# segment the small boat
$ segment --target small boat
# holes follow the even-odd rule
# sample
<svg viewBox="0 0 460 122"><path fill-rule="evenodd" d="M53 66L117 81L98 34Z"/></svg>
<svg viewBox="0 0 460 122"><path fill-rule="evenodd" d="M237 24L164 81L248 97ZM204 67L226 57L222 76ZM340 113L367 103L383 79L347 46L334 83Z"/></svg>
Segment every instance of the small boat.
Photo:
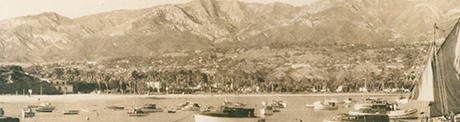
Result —
<svg viewBox="0 0 460 122"><path fill-rule="evenodd" d="M36 110L38 112L53 112L55 108L52 104L51 106L51 103L41 103Z"/></svg>
<svg viewBox="0 0 460 122"><path fill-rule="evenodd" d="M271 106L273 106L275 108L286 108L287 107L287 103L281 100L273 100L273 103L272 101Z"/></svg>
<svg viewBox="0 0 460 122"><path fill-rule="evenodd" d="M205 112L198 114L194 116L195 120L195 122L236 122L234 121L241 122L251 122L258 121L259 118L255 116L254 110L256 110L254 108L250 108L234 106L221 106L221 109L213 112Z"/></svg>
<svg viewBox="0 0 460 122"><path fill-rule="evenodd" d="M243 103L234 103L227 100L225 100L222 105L223 106L236 106L243 107L247 105Z"/></svg>
<svg viewBox="0 0 460 122"><path fill-rule="evenodd" d="M273 115L274 111L274 107L272 106L266 106L260 110L261 114L262 116L262 114L265 115Z"/></svg>
<svg viewBox="0 0 460 122"><path fill-rule="evenodd" d="M417 109L411 109L407 110L403 109L402 110L398 110L388 111L387 114L391 119L410 119L416 117L415 114L417 113Z"/></svg>
<svg viewBox="0 0 460 122"><path fill-rule="evenodd" d="M163 112L164 110L161 108L157 108L156 104L146 104L143 106L136 109L139 109L144 112L147 113L159 112Z"/></svg>
<svg viewBox="0 0 460 122"><path fill-rule="evenodd" d="M19 122L19 118L12 117L0 116L0 122Z"/></svg>
<svg viewBox="0 0 460 122"><path fill-rule="evenodd" d="M111 105L113 106L109 106L105 107L108 109L115 110L124 110L124 107L123 106L119 106Z"/></svg>
<svg viewBox="0 0 460 122"><path fill-rule="evenodd" d="M354 106L354 110L358 110L369 109L373 106L372 105L371 103L358 103L360 104L355 104Z"/></svg>
<svg viewBox="0 0 460 122"><path fill-rule="evenodd" d="M31 108L38 108L40 106L36 105L29 105L26 107Z"/></svg>
<svg viewBox="0 0 460 122"><path fill-rule="evenodd" d="M309 108L314 108L315 105L313 104L306 104L306 107Z"/></svg>
<svg viewBox="0 0 460 122"><path fill-rule="evenodd" d="M333 100L326 100L323 102L318 101L312 104L314 105L313 109L316 110L338 110L338 108L337 101Z"/></svg>
<svg viewBox="0 0 460 122"><path fill-rule="evenodd" d="M22 112L22 116L25 118L30 117L34 117L35 116L35 112L33 112L33 110L31 108L27 107L23 109Z"/></svg>
<svg viewBox="0 0 460 122"><path fill-rule="evenodd" d="M397 103L400 104L407 104L409 102L409 98L405 97L401 96L403 97L401 97L397 99L396 100Z"/></svg>
<svg viewBox="0 0 460 122"><path fill-rule="evenodd" d="M64 113L64 115L74 115L79 114L80 111L78 110L65 110Z"/></svg>
<svg viewBox="0 0 460 122"><path fill-rule="evenodd" d="M358 103L354 105L354 109L356 110L369 109L377 107L386 108L388 103L387 101L380 98L367 98L364 103Z"/></svg>
<svg viewBox="0 0 460 122"><path fill-rule="evenodd" d="M176 111L174 110L169 110L166 112L171 113L176 113Z"/></svg>
<svg viewBox="0 0 460 122"><path fill-rule="evenodd" d="M3 108L0 108L0 117L4 116L5 112L4 112Z"/></svg>
<svg viewBox="0 0 460 122"><path fill-rule="evenodd" d="M19 122L19 118L11 117L4 116L5 112L4 112L3 108L0 108L0 122Z"/></svg>
<svg viewBox="0 0 460 122"><path fill-rule="evenodd" d="M328 120L324 120L323 122L389 122L390 120L390 118L385 114L373 114L359 115L355 115L344 113L334 116L332 119Z"/></svg>
<svg viewBox="0 0 460 122"><path fill-rule="evenodd" d="M128 112L128 116L133 117L140 117L148 115L141 110L139 109L134 109Z"/></svg>
<svg viewBox="0 0 460 122"><path fill-rule="evenodd" d="M180 105L176 108L177 110L188 111L200 111L200 107L197 103L193 103L189 101L188 101L185 103Z"/></svg>
<svg viewBox="0 0 460 122"><path fill-rule="evenodd" d="M411 109L407 110L405 109L401 109L397 108L397 104L391 103L375 103L369 108L364 109L360 109L360 111L356 112L350 112L350 114L357 115L377 114L386 114L392 119L403 119L414 118L415 115L417 111L417 109Z"/></svg>
<svg viewBox="0 0 460 122"><path fill-rule="evenodd" d="M342 101L346 104L350 104L354 101L350 98L349 98Z"/></svg>

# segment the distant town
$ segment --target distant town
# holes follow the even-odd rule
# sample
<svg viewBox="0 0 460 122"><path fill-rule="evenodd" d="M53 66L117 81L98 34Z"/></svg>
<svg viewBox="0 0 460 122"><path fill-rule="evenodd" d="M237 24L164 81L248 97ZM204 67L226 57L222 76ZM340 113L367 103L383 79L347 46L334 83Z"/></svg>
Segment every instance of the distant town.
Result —
<svg viewBox="0 0 460 122"><path fill-rule="evenodd" d="M10 84L15 86L11 89L1 89L0 94L21 94L28 89L33 89L33 94L97 93L102 94L148 94L152 93L171 94L222 93L304 93L327 92L409 92L414 86L415 81L420 79L421 66L426 57L418 54L427 51L423 43L386 47L369 47L364 45L339 46L302 48L298 47L293 48L279 47L246 48L203 50L181 53L169 53L155 57L127 57L95 61L37 64L23 67L19 66L3 66L1 72L2 84ZM30 82L39 82L44 85L36 85Z"/></svg>

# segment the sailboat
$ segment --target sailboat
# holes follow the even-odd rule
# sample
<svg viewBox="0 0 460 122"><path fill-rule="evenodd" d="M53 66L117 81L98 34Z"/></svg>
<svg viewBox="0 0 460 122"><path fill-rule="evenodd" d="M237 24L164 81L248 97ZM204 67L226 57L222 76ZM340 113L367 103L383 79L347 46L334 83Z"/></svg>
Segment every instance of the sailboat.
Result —
<svg viewBox="0 0 460 122"><path fill-rule="evenodd" d="M451 118L453 118L456 114L460 113L460 92L456 89L460 88L460 19L459 19L445 40L438 49L435 50L435 46L433 43L430 47L430 53L424 70L421 79L416 86L415 86L411 95L411 99L427 103L426 107L429 107L429 113L427 118L437 118L441 117L448 118L445 120L455 120ZM434 32L436 33L437 27L435 23Z"/></svg>

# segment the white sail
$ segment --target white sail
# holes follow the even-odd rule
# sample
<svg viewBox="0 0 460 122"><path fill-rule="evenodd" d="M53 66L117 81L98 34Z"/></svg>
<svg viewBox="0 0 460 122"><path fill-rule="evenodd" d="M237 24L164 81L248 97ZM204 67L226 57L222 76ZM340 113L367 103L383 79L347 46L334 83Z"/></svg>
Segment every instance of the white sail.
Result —
<svg viewBox="0 0 460 122"><path fill-rule="evenodd" d="M430 102L434 101L434 97L433 82L433 69L431 63L431 58L429 58L429 59L426 66L424 71L422 77L419 87L420 87L419 90L420 90L418 94L417 100L420 101L426 101Z"/></svg>
<svg viewBox="0 0 460 122"><path fill-rule="evenodd" d="M451 113L460 113L460 93L457 88L460 88L460 79L459 75L460 67L460 21L457 22L452 30L445 40L437 50L431 55L424 70L422 78L419 83L414 92L412 96L417 97L416 99L420 101L429 101L430 112L430 116L434 117L439 116L447 115Z"/></svg>

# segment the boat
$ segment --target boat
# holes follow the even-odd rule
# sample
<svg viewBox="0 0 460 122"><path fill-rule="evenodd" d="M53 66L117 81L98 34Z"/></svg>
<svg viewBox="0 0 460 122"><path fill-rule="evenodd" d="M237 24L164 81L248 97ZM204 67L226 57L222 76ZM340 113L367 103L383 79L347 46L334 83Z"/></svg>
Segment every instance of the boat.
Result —
<svg viewBox="0 0 460 122"><path fill-rule="evenodd" d="M400 104L405 104L409 103L409 99L406 97L403 96L397 99L396 100L397 103Z"/></svg>
<svg viewBox="0 0 460 122"><path fill-rule="evenodd" d="M113 105L105 107L108 109L115 110L124 110L124 107L122 106L118 106Z"/></svg>
<svg viewBox="0 0 460 122"><path fill-rule="evenodd" d="M187 111L200 111L200 107L197 103L193 103L189 101L186 102L186 103L179 105L178 105L176 109L178 110Z"/></svg>
<svg viewBox="0 0 460 122"><path fill-rule="evenodd" d="M128 116L131 117L140 117L148 115L147 114L141 110L139 109L132 109L132 110L128 112Z"/></svg>
<svg viewBox="0 0 460 122"><path fill-rule="evenodd" d="M423 116L430 119L437 118L446 118L446 119L454 122L456 114L460 113L460 95L458 92L458 88L460 88L460 81L459 77L460 69L460 23L460 19L458 19L449 34L440 45L436 44L436 34L438 27L435 23L434 30L434 35L433 43L430 44L427 58L425 66L421 76L417 81L411 92L410 99L415 100L423 104L421 108L426 108L430 111L421 111L425 113L429 113L429 115Z"/></svg>
<svg viewBox="0 0 460 122"><path fill-rule="evenodd" d="M306 104L306 107L309 108L314 108L315 105L313 104Z"/></svg>
<svg viewBox="0 0 460 122"><path fill-rule="evenodd" d="M273 100L273 102L271 104L272 107L277 108L286 108L287 107L287 103L281 100Z"/></svg>
<svg viewBox="0 0 460 122"><path fill-rule="evenodd" d="M318 101L314 103L313 104L313 109L316 110L338 110L338 108L337 101L333 100L325 100L324 102Z"/></svg>
<svg viewBox="0 0 460 122"><path fill-rule="evenodd" d="M203 112L194 116L195 120L195 122L236 122L234 121L243 122L253 122L258 121L261 119L259 117L255 116L255 110L254 108L250 108L237 106L221 106L221 109L211 112Z"/></svg>
<svg viewBox="0 0 460 122"><path fill-rule="evenodd" d="M176 113L176 110L168 110L167 113Z"/></svg>
<svg viewBox="0 0 460 122"><path fill-rule="evenodd" d="M64 115L74 115L79 114L80 111L78 110L65 110L64 113Z"/></svg>
<svg viewBox="0 0 460 122"><path fill-rule="evenodd" d="M373 106L372 105L371 103L362 103L358 104L355 104L354 107L355 110L369 109Z"/></svg>
<svg viewBox="0 0 460 122"><path fill-rule="evenodd" d="M352 98L348 98L348 99L343 100L344 104L352 104L353 101Z"/></svg>
<svg viewBox="0 0 460 122"><path fill-rule="evenodd" d="M157 108L156 104L146 104L143 106L136 109L139 109L144 112L147 113L159 112L163 112L164 110L161 108Z"/></svg>
<svg viewBox="0 0 460 122"><path fill-rule="evenodd" d="M331 119L322 121L325 122L390 122L390 118L385 114L374 114L356 115L344 113L342 113L335 116Z"/></svg>
<svg viewBox="0 0 460 122"><path fill-rule="evenodd" d="M5 112L4 112L3 108L0 108L0 122L19 122L19 118L11 117L4 116Z"/></svg>
<svg viewBox="0 0 460 122"><path fill-rule="evenodd" d="M405 110L407 109L401 109L403 110L398 110L388 111L387 114L391 119L410 119L414 118L416 113L417 113L417 109L411 109Z"/></svg>
<svg viewBox="0 0 460 122"><path fill-rule="evenodd" d="M237 102L238 103L234 103L230 101L226 100L225 100L222 105L223 106L237 106L242 107L246 106L246 104ZM265 106L264 102L263 105Z"/></svg>
<svg viewBox="0 0 460 122"><path fill-rule="evenodd" d="M26 118L29 117L34 117L35 116L35 112L33 112L33 110L31 108L27 107L23 109L22 112L22 117Z"/></svg>
<svg viewBox="0 0 460 122"><path fill-rule="evenodd" d="M52 104L51 106L51 103L41 103L36 110L38 112L53 112L55 108Z"/></svg>
<svg viewBox="0 0 460 122"><path fill-rule="evenodd" d="M417 109L401 109L396 106L399 106L395 103L389 103L385 101L379 101L378 102L374 102L371 106L367 108L362 108L358 110L360 111L350 111L349 114L355 115L359 115L378 114L386 114L388 115L390 119L404 119L413 118L417 111Z"/></svg>
<svg viewBox="0 0 460 122"><path fill-rule="evenodd" d="M19 122L19 118L12 117L0 116L0 122Z"/></svg>
<svg viewBox="0 0 460 122"><path fill-rule="evenodd" d="M262 116L263 115L273 115L274 111L274 107L272 106L263 106L265 107L260 110Z"/></svg>
<svg viewBox="0 0 460 122"><path fill-rule="evenodd" d="M360 103L354 104L354 108L355 110L370 109L373 107L375 108L376 107L386 107L387 103L388 103L387 101L382 99L383 98L366 98L364 102L365 103Z"/></svg>

